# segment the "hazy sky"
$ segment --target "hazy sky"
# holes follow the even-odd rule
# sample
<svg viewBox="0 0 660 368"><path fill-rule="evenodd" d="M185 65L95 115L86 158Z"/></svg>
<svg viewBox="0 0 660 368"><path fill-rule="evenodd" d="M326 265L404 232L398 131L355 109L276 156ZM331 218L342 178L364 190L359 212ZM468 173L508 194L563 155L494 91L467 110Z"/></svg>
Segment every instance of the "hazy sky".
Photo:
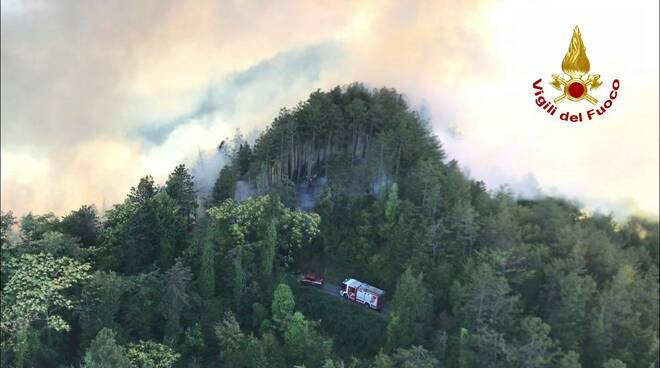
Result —
<svg viewBox="0 0 660 368"><path fill-rule="evenodd" d="M407 96L411 105L426 115L450 157L458 159L471 177L485 180L490 189L506 183L524 196L540 192L579 200L589 208L622 215L637 210L657 217L659 196L658 117L658 1L556 1L552 2L506 1L405 2L395 1L278 1L274 2L150 1L2 1L1 70L1 197L3 210L65 213L85 203L118 203L141 176L152 174L160 183L178 162L192 164L201 152L213 152L218 143L239 128L246 134L267 126L281 107L292 107L315 89L361 81L372 87L392 86ZM566 124L548 116L535 105L531 84L543 77L547 98L558 94L546 84L552 73L558 73L575 24L580 26L593 73L600 73L603 86L592 94L604 102L614 78L621 80L620 94L604 117L580 124ZM590 104L566 102L561 103L560 110L585 111Z"/></svg>

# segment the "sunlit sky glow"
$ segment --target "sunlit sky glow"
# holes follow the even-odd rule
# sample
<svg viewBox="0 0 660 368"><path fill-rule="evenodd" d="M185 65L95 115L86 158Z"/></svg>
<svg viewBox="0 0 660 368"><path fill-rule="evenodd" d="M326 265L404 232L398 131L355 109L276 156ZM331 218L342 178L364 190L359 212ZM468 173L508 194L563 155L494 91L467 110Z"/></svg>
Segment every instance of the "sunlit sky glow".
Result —
<svg viewBox="0 0 660 368"><path fill-rule="evenodd" d="M472 178L484 179L490 189L506 183L521 195L550 194L580 200L588 209L625 215L636 211L658 217L659 188L658 125L658 1L531 2L527 1L401 2L396 1L328 2L94 1L2 1L1 72L1 189L2 209L20 213L53 211L61 215L86 203L116 203L147 173L161 182L180 161L192 165L200 153L211 153L222 139L232 135L238 127L247 135L268 125L281 107L292 107L314 90L361 81L372 87L392 86L407 96L411 105L424 113L451 158L456 158ZM575 24L580 26L593 73L599 73L604 84L593 96L604 99L614 78L621 80L620 94L608 112L597 120L580 124L563 124L547 115L533 103L532 81L543 77L548 98L557 94L547 84L551 74L559 72ZM559 107L582 112L590 107L585 101Z"/></svg>

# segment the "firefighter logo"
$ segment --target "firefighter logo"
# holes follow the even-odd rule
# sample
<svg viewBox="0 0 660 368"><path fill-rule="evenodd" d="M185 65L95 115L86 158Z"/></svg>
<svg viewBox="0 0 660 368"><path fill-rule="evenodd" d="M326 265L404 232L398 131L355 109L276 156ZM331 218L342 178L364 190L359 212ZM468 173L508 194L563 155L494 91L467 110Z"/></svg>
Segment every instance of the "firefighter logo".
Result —
<svg viewBox="0 0 660 368"><path fill-rule="evenodd" d="M598 74L588 74L590 70L590 64L579 28L575 26L572 37L567 51L562 62L562 70L564 74L552 74L552 78L549 84L554 88L562 92L560 96L546 98L542 78L538 78L532 85L534 93L534 101L539 108L543 110L550 116L557 117L562 121L576 123L592 120L605 114L612 106L619 95L620 82L617 78L612 80L610 93L601 103L589 93L603 85ZM557 113L559 104L566 99L575 102L585 100L594 105L601 105L581 111L565 111ZM563 104L566 108L570 109L570 104Z"/></svg>
<svg viewBox="0 0 660 368"><path fill-rule="evenodd" d="M596 99L589 94L589 91L596 89L603 83L599 81L600 74L591 74L584 78L590 70L590 63L586 53L586 49L583 42L579 28L575 26L568 50L562 62L562 70L565 75L553 74L550 84L554 88L563 92L562 94L554 99L556 105L566 98L572 101L580 101L584 99L594 105L598 104Z"/></svg>

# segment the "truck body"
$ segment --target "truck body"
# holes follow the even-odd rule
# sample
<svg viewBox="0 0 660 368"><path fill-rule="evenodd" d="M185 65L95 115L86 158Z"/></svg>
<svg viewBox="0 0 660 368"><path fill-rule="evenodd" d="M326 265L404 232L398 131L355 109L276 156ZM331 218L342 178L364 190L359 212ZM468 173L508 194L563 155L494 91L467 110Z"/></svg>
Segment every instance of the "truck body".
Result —
<svg viewBox="0 0 660 368"><path fill-rule="evenodd" d="M375 310L379 310L383 308L384 291L368 284L351 278L346 278L341 284L339 293L341 296Z"/></svg>

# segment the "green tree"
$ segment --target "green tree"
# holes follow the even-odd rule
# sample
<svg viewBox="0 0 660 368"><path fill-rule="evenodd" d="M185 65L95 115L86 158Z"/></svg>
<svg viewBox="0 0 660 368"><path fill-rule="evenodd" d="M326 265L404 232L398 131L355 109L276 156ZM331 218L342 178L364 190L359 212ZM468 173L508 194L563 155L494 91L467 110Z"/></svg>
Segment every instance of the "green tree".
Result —
<svg viewBox="0 0 660 368"><path fill-rule="evenodd" d="M200 295L204 301L208 301L214 298L215 294L215 258L214 243L206 235L202 241L200 273L198 281L199 285Z"/></svg>
<svg viewBox="0 0 660 368"><path fill-rule="evenodd" d="M278 223L278 230L277 230L279 249L283 259L285 268L293 263L293 255L295 251L309 245L319 234L319 228L320 218L318 214L312 212L294 211L287 208L283 208Z"/></svg>
<svg viewBox="0 0 660 368"><path fill-rule="evenodd" d="M183 313L191 307L191 288L192 272L179 261L177 261L171 269L165 273L163 282L164 288L162 303L162 312L166 322L165 327L165 336L171 341L177 341L177 337L182 333L181 322L181 317Z"/></svg>
<svg viewBox="0 0 660 368"><path fill-rule="evenodd" d="M387 195L387 200L385 204L385 224L386 230L392 228L395 224L398 218L399 213L400 201L398 193L398 187L397 183L393 183Z"/></svg>
<svg viewBox="0 0 660 368"><path fill-rule="evenodd" d="M267 360L269 367L276 368L286 368L286 362L283 349L280 342L274 334L270 332L268 332L261 337L262 347L263 345L264 354Z"/></svg>
<svg viewBox="0 0 660 368"><path fill-rule="evenodd" d="M579 354L573 351L569 351L563 354L562 354L558 361L558 363L557 367L560 368L582 368L582 366L579 361Z"/></svg>
<svg viewBox="0 0 660 368"><path fill-rule="evenodd" d="M175 201L181 210L180 214L183 218L183 221L186 225L188 230L190 230L192 225L195 221L196 217L197 201L196 192L192 175L191 176L184 164L182 164L177 166L169 176L165 186L165 190L170 197Z"/></svg>
<svg viewBox="0 0 660 368"><path fill-rule="evenodd" d="M140 205L144 205L152 198L157 194L158 190L151 176L146 176L141 178L139 183L136 187L132 187L128 196L128 200L133 203Z"/></svg>
<svg viewBox="0 0 660 368"><path fill-rule="evenodd" d="M131 363L131 367L142 368L169 368L173 367L180 357L180 354L175 351L169 346L151 341L142 341L142 340L137 343L129 345L127 356Z"/></svg>
<svg viewBox="0 0 660 368"><path fill-rule="evenodd" d="M423 284L423 275L421 274L414 276L412 271L409 267L402 275L397 284L394 296L392 300L392 310L389 315L387 329L387 346L391 351L399 347L407 347L424 343L429 319L432 311L431 306L431 296Z"/></svg>
<svg viewBox="0 0 660 368"><path fill-rule="evenodd" d="M596 291L596 285L589 275L584 275L584 269L577 260L567 260L561 259L553 262L546 272L547 278L547 296L546 309L548 313L548 321L552 328L552 335L558 339L564 349L579 351L585 338L585 333L588 329L587 320L588 307Z"/></svg>
<svg viewBox="0 0 660 368"><path fill-rule="evenodd" d="M30 213L22 217L20 221L20 237L23 243L28 243L42 239L43 235L49 232L54 232L59 230L59 219L52 213L41 215L34 215Z"/></svg>
<svg viewBox="0 0 660 368"><path fill-rule="evenodd" d="M221 170L212 190L211 201L211 206L216 206L220 204L227 199L230 199L234 197L235 181L236 181L235 177L234 172L231 165L225 165Z"/></svg>
<svg viewBox="0 0 660 368"><path fill-rule="evenodd" d="M150 339L155 337L154 329L158 326L161 309L160 303L162 299L164 287L162 278L159 272L155 272L144 273L128 278L129 284L125 298L126 298L118 315L122 325L130 335L142 339Z"/></svg>
<svg viewBox="0 0 660 368"><path fill-rule="evenodd" d="M246 270L244 266L244 255L247 251L247 246L242 244L238 244L233 251L234 254L232 268L233 273L232 277L233 283L233 299L235 310L240 313L243 308L244 298L248 282Z"/></svg>
<svg viewBox="0 0 660 368"><path fill-rule="evenodd" d="M127 199L122 205L116 207L113 212L118 212L108 215L113 221L106 223L109 235L104 238L110 242L106 246L116 251L120 266L120 270L128 274L135 274L144 270L158 259L159 248L167 248L170 244L161 244L161 238L159 232L161 228L158 213L158 204L154 199L158 191L151 176L147 176L141 179L137 187L132 187ZM167 196L163 194L161 198Z"/></svg>
<svg viewBox="0 0 660 368"><path fill-rule="evenodd" d="M323 337L318 333L316 324L306 320L300 312L295 312L284 334L284 341L287 353L289 364L296 365L302 365L310 367L317 367L322 365L325 360L329 357L332 349L332 341Z"/></svg>
<svg viewBox="0 0 660 368"><path fill-rule="evenodd" d="M277 232L275 219L272 219L267 225L263 241L261 243L261 273L264 280L270 280L272 276L275 257L277 250Z"/></svg>
<svg viewBox="0 0 660 368"><path fill-rule="evenodd" d="M200 324L196 322L193 326L185 330L182 348L182 352L187 362L187 367L198 367L205 356L205 342Z"/></svg>
<svg viewBox="0 0 660 368"><path fill-rule="evenodd" d="M36 253L46 252L56 257L69 257L75 259L81 258L81 253L79 243L76 239L68 235L53 231L48 231L42 235L39 239L22 244L22 247L16 250L25 252Z"/></svg>
<svg viewBox="0 0 660 368"><path fill-rule="evenodd" d="M0 246L4 247L8 241L12 226L16 224L16 220L14 216L12 211L4 212L0 210Z"/></svg>
<svg viewBox="0 0 660 368"><path fill-rule="evenodd" d="M115 334L111 329L103 328L98 333L92 342L83 359L83 368L130 368L131 366L129 359L127 358L125 349L116 343L115 338Z"/></svg>
<svg viewBox="0 0 660 368"><path fill-rule="evenodd" d="M467 280L463 283L456 281L451 291L454 314L468 330L473 331L479 330L483 326L487 326L502 329L511 325L515 319L517 309L518 297L513 295L506 278L494 270L492 266L486 263L481 263L467 268Z"/></svg>
<svg viewBox="0 0 660 368"><path fill-rule="evenodd" d="M3 333L13 335L17 332L29 328L31 324L40 321L45 322L48 328L58 331L70 331L70 324L63 319L63 311L72 310L75 306L74 301L68 291L89 277L90 264L81 263L68 257L56 258L46 252L37 254L24 254L17 258L9 259L7 266L9 273L9 279L2 291L2 314L1 325Z"/></svg>
<svg viewBox="0 0 660 368"><path fill-rule="evenodd" d="M252 151L248 143L244 142L245 143L241 143L236 151L234 159L238 166L238 173L241 178L246 175L250 167L252 160Z"/></svg>
<svg viewBox="0 0 660 368"><path fill-rule="evenodd" d="M288 285L284 284L278 284L274 292L271 308L272 319L275 325L279 330L284 331L286 328L293 314L295 305L294 296L292 291Z"/></svg>
<svg viewBox="0 0 660 368"><path fill-rule="evenodd" d="M93 206L82 205L78 210L73 211L68 215L63 218L60 222L60 227L61 231L72 236L79 238L82 246L87 248L96 246L98 234L100 230L100 222L95 207Z"/></svg>
<svg viewBox="0 0 660 368"><path fill-rule="evenodd" d="M125 259L124 257L136 257L137 251L135 247L129 247L126 245L134 245L135 241L129 241L131 235L128 231L132 229L131 222L133 218L138 210L138 205L126 200L122 204L116 205L105 213L105 220L103 224L98 238L99 246L97 250L93 255L98 267L105 270L119 270L124 271L128 262L133 267L137 267L134 260Z"/></svg>
<svg viewBox="0 0 660 368"><path fill-rule="evenodd" d="M479 241L480 247L487 248L507 249L520 242L521 238L520 228L516 214L516 206L512 192L506 187L502 187L495 193L494 198L495 212L485 217L483 223L483 231L481 231Z"/></svg>
<svg viewBox="0 0 660 368"><path fill-rule="evenodd" d="M127 282L120 276L113 272L98 271L92 274L88 282L83 286L80 311L81 341L81 346L86 347L103 327L115 330L120 330L116 318L120 308L121 298L127 288Z"/></svg>
<svg viewBox="0 0 660 368"><path fill-rule="evenodd" d="M8 260L15 256L11 248L15 248L13 243L10 239L10 235L12 232L12 228L16 223L16 219L11 211L5 212L0 211L0 289L4 288L9 276L7 266Z"/></svg>
<svg viewBox="0 0 660 368"><path fill-rule="evenodd" d="M179 254L181 246L178 244L182 243L185 236L185 219L180 216L181 209L175 200L170 197L166 192L161 192L154 196L153 201L155 220L157 226L156 235L158 239L159 245L158 264L161 269L169 269L174 263L175 257Z"/></svg>
<svg viewBox="0 0 660 368"><path fill-rule="evenodd" d="M657 329L657 319L652 326L642 326L640 319L642 312L650 306L641 299L637 299L637 295L644 295L637 291L646 286L632 266L625 265L620 268L607 287L598 297L590 321L589 342L586 347L588 360L595 362L602 362L606 356L618 359L629 365L635 365L647 366L657 361L658 348ZM657 300L657 290L653 297ZM652 315L657 315L657 308ZM658 289L656 284L654 291Z"/></svg>
<svg viewBox="0 0 660 368"><path fill-rule="evenodd" d="M403 368L435 368L439 366L439 361L434 357L432 353L428 351L421 346L412 346L408 349L404 349L400 348L395 351L394 358L397 362L397 366Z"/></svg>
<svg viewBox="0 0 660 368"><path fill-rule="evenodd" d="M372 363L370 367L373 368L395 368L395 363L393 359L388 355L386 354L381 350L376 356L373 363Z"/></svg>
<svg viewBox="0 0 660 368"><path fill-rule="evenodd" d="M228 313L223 321L215 327L215 332L222 350L220 355L222 364L227 366L241 368L265 368L267 364L266 358L261 341L251 336L247 336L242 332L238 323L232 314Z"/></svg>
<svg viewBox="0 0 660 368"><path fill-rule="evenodd" d="M237 367L243 366L245 359L243 355L247 338L241 330L239 325L232 313L226 313L224 320L215 327L215 334L219 342L221 350L220 358L222 363L228 366Z"/></svg>
<svg viewBox="0 0 660 368"><path fill-rule="evenodd" d="M457 250L466 255L472 253L474 244L479 234L479 225L477 221L477 214L473 207L468 203L459 200L452 209L449 228L458 248Z"/></svg>
<svg viewBox="0 0 660 368"><path fill-rule="evenodd" d="M556 353L555 348L555 343L549 336L550 330L550 326L546 324L540 319L536 317L526 317L521 322L521 330L517 337L516 345L511 349L510 358L516 365L522 367L539 368L552 366L553 361Z"/></svg>
<svg viewBox="0 0 660 368"><path fill-rule="evenodd" d="M627 366L626 364L621 361L617 359L609 359L603 364L603 368L626 368Z"/></svg>
<svg viewBox="0 0 660 368"><path fill-rule="evenodd" d="M465 343L460 361L462 367L490 367L494 368L499 367L503 368L508 366L509 357L511 353L508 345L503 334L493 330L486 325L471 333L467 333Z"/></svg>

